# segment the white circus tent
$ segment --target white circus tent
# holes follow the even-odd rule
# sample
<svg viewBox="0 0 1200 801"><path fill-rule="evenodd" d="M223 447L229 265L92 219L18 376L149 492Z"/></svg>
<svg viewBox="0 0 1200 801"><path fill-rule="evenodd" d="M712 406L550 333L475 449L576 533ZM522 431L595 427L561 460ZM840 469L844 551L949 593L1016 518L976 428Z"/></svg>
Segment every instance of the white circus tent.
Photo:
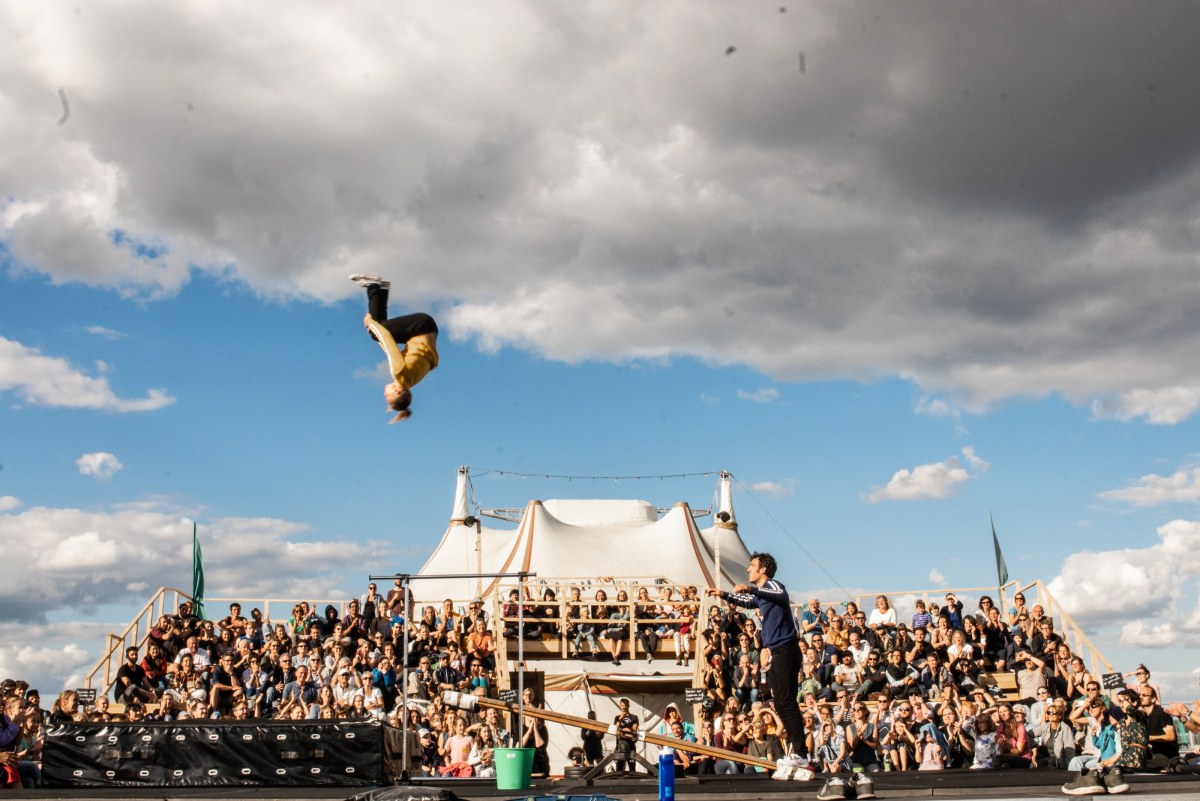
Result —
<svg viewBox="0 0 1200 801"><path fill-rule="evenodd" d="M486 598L497 590L496 580L474 578L480 574L528 571L545 580L606 576L665 580L701 588L719 585L727 589L743 581L750 555L737 531L728 474L721 475L710 527L700 529L688 504L681 501L664 512L644 500L529 500L515 529L488 526L470 514L468 502L469 470L459 468L452 518L438 546L417 575L474 574L466 578L432 578L412 583L417 602L430 603L449 598L461 604L477 594Z"/></svg>

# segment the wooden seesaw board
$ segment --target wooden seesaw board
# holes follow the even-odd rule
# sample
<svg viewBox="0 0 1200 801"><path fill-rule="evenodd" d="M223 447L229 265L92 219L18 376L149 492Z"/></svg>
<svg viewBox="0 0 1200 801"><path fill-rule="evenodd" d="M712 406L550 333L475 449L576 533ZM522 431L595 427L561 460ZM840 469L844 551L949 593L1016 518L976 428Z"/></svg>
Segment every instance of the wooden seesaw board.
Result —
<svg viewBox="0 0 1200 801"><path fill-rule="evenodd" d="M731 761L750 766L762 768L769 772L776 771L776 762L720 748L682 740L667 736L639 731L636 736L638 740L679 750ZM533 707L525 706L522 711L525 716L616 736L616 724L607 725L599 721ZM517 714L519 709L516 704L454 691L443 692L443 700L448 706L469 711L478 707L495 709Z"/></svg>

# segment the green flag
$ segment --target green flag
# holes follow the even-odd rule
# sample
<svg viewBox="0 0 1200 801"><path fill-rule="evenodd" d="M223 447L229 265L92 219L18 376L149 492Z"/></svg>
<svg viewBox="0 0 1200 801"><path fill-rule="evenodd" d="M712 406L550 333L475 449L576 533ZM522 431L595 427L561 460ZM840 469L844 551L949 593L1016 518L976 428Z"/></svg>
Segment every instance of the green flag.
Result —
<svg viewBox="0 0 1200 801"><path fill-rule="evenodd" d="M1003 587L1008 582L1008 571L995 530L994 522L989 515L991 523L992 532L999 586Z"/></svg>
<svg viewBox="0 0 1200 801"><path fill-rule="evenodd" d="M204 594L204 575L201 548L195 523L193 523L193 549L192 580L192 594L194 605L194 614L201 619L205 619L203 598Z"/></svg>

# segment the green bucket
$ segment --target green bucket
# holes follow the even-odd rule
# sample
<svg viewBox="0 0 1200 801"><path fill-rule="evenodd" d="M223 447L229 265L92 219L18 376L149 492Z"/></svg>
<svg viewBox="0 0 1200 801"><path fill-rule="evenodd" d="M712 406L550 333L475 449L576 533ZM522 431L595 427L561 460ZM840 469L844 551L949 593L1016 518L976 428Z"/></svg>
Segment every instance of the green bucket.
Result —
<svg viewBox="0 0 1200 801"><path fill-rule="evenodd" d="M529 788L534 754L534 748L498 748L493 751L496 769L496 785L498 790L525 790Z"/></svg>

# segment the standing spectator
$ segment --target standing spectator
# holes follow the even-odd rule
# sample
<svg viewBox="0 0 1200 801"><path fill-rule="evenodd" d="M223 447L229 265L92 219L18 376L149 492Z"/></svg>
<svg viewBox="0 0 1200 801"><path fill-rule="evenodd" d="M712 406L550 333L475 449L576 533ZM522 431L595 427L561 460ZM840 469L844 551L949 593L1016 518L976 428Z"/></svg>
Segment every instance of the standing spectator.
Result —
<svg viewBox="0 0 1200 801"><path fill-rule="evenodd" d="M927 630L933 625L933 617L927 610L926 602L921 599L917 599L914 604L915 610L910 622L910 628L915 632L919 627Z"/></svg>
<svg viewBox="0 0 1200 801"><path fill-rule="evenodd" d="M945 603L940 612L947 618L949 624L952 629L961 629L963 624L963 603L956 597L954 593L947 593L945 597Z"/></svg>

